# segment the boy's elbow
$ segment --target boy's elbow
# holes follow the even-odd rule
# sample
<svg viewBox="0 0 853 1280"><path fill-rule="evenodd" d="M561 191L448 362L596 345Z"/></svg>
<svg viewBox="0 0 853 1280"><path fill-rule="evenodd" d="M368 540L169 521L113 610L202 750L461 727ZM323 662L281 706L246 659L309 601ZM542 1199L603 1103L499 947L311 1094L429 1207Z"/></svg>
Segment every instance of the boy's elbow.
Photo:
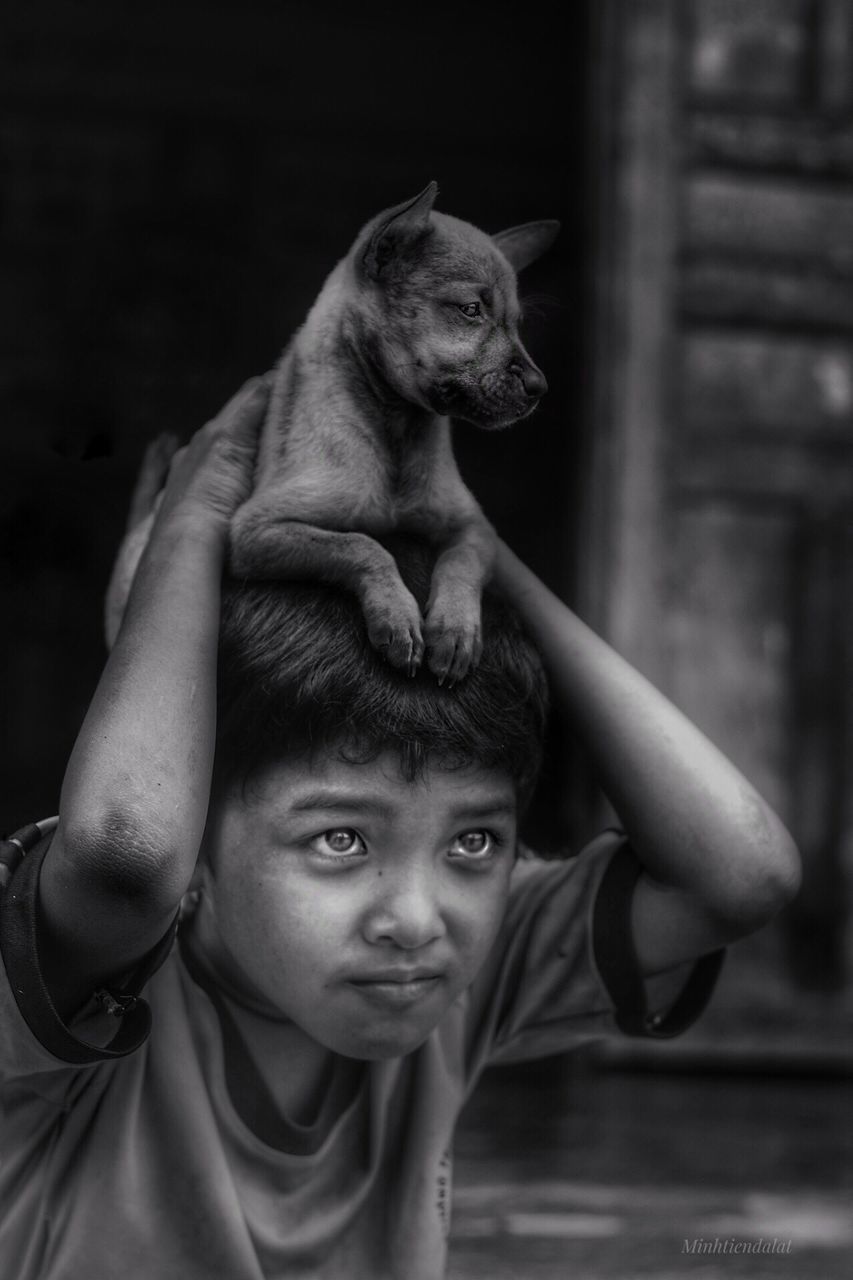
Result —
<svg viewBox="0 0 853 1280"><path fill-rule="evenodd" d="M161 909L165 902L181 898L181 885L172 883L179 860L166 843L131 813L112 811L94 820L64 828L61 819L57 835L68 872L106 896L144 904L147 910Z"/></svg>
<svg viewBox="0 0 853 1280"><path fill-rule="evenodd" d="M770 922L797 897L802 881L802 861L797 847L788 831L774 814L768 814L768 818L749 845L740 864L741 873L737 878L736 892L728 897L726 913L742 932L751 932Z"/></svg>
<svg viewBox="0 0 853 1280"><path fill-rule="evenodd" d="M775 845L773 857L763 869L763 905L768 918L772 918L793 901L799 892L802 881L802 863L798 849L790 835L782 827L782 834Z"/></svg>

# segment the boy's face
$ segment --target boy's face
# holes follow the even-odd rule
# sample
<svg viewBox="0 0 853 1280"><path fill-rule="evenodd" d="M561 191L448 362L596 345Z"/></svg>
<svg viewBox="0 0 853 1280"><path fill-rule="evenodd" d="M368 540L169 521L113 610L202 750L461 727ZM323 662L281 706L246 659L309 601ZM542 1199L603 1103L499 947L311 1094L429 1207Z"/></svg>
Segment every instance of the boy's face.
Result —
<svg viewBox="0 0 853 1280"><path fill-rule="evenodd" d="M431 767L421 781L402 780L395 755L353 765L326 754L311 761L282 761L266 768L244 788L231 790L213 806L205 838L205 889L198 924L197 939L226 989L261 1011L288 1018L316 1042L340 1054L363 1059L389 1058L408 1053L424 1040L485 960L503 916L515 852L516 799L513 781L501 771L475 767L454 772Z"/></svg>

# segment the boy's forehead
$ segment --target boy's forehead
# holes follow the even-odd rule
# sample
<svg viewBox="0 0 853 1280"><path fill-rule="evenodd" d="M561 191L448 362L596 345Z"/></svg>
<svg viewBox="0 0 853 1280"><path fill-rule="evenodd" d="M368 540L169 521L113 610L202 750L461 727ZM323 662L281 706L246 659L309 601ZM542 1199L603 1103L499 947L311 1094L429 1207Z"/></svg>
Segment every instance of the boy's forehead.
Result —
<svg viewBox="0 0 853 1280"><path fill-rule="evenodd" d="M259 770L247 788L249 803L265 803L296 812L339 805L390 812L404 809L415 799L428 799L432 806L453 812L498 811L514 814L516 807L516 790L513 780L505 770L476 763L453 765L439 759L429 761L415 778L406 776L403 763L396 753L388 752L364 761L346 759L336 750L323 750L306 757L285 757L271 762Z"/></svg>

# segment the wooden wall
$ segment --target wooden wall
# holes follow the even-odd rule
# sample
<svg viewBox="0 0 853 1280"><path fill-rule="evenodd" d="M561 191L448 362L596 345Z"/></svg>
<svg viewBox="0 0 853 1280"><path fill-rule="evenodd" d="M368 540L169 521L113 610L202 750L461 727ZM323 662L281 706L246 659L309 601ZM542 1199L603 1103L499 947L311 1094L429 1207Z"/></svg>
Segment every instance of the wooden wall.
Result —
<svg viewBox="0 0 853 1280"><path fill-rule="evenodd" d="M585 596L603 627L736 762L785 817L805 854L805 885L799 901L773 928L736 950L710 1023L794 1034L805 1045L815 1025L824 1043L850 1027L853 881L853 597L850 592L853 513L853 5L847 0L693 0L683 4L655 2L610 5L602 38L623 73L606 94L601 123L615 159L601 175L608 253L599 259L597 432L589 444L595 495L585 518L589 552Z"/></svg>
<svg viewBox="0 0 853 1280"><path fill-rule="evenodd" d="M824 990L841 986L850 975L849 926L853 864L853 795L850 553L853 512L853 6L846 0L782 0L741 7L716 0L695 0L686 37L678 316L680 335L676 393L680 435L674 466L689 560L697 560L699 575L716 571L726 577L685 608L681 623L689 631L730 594L742 608L740 623L728 618L706 648L740 663L740 676L720 672L738 717L740 752L797 833L808 867L804 891L789 920L789 959L804 984ZM677 679L689 703L702 703L690 662L680 660ZM692 568L684 563L674 583L688 585ZM724 714L719 704L707 710L716 725Z"/></svg>

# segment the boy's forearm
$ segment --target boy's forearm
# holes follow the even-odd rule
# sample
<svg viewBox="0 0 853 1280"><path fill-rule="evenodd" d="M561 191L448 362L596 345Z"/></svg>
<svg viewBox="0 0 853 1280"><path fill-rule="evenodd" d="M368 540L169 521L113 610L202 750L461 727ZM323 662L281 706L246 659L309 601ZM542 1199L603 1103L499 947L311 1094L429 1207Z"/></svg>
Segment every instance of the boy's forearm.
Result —
<svg viewBox="0 0 853 1280"><path fill-rule="evenodd" d="M787 883L796 879L799 857L781 822L734 766L669 701L581 621L502 544L495 580L520 608L548 666L552 687L593 763L603 787L649 873L657 880L697 895L723 918L733 920L750 912L773 914L773 898L785 896Z"/></svg>
<svg viewBox="0 0 853 1280"><path fill-rule="evenodd" d="M163 937L191 880L205 828L214 755L216 679L222 568L233 514L251 492L258 433L267 401L267 381L253 378L173 456L143 554L138 563L118 634L74 747L62 787L58 826L40 872L38 925L45 981L60 1014L72 1013L102 983L136 963Z"/></svg>
<svg viewBox="0 0 853 1280"><path fill-rule="evenodd" d="M139 565L125 617L74 748L62 788L58 837L67 858L86 860L109 878L123 879L141 889L153 879L157 894L178 898L191 876L205 823L214 750L216 662L224 539L220 529L210 525L173 520L156 529Z"/></svg>

